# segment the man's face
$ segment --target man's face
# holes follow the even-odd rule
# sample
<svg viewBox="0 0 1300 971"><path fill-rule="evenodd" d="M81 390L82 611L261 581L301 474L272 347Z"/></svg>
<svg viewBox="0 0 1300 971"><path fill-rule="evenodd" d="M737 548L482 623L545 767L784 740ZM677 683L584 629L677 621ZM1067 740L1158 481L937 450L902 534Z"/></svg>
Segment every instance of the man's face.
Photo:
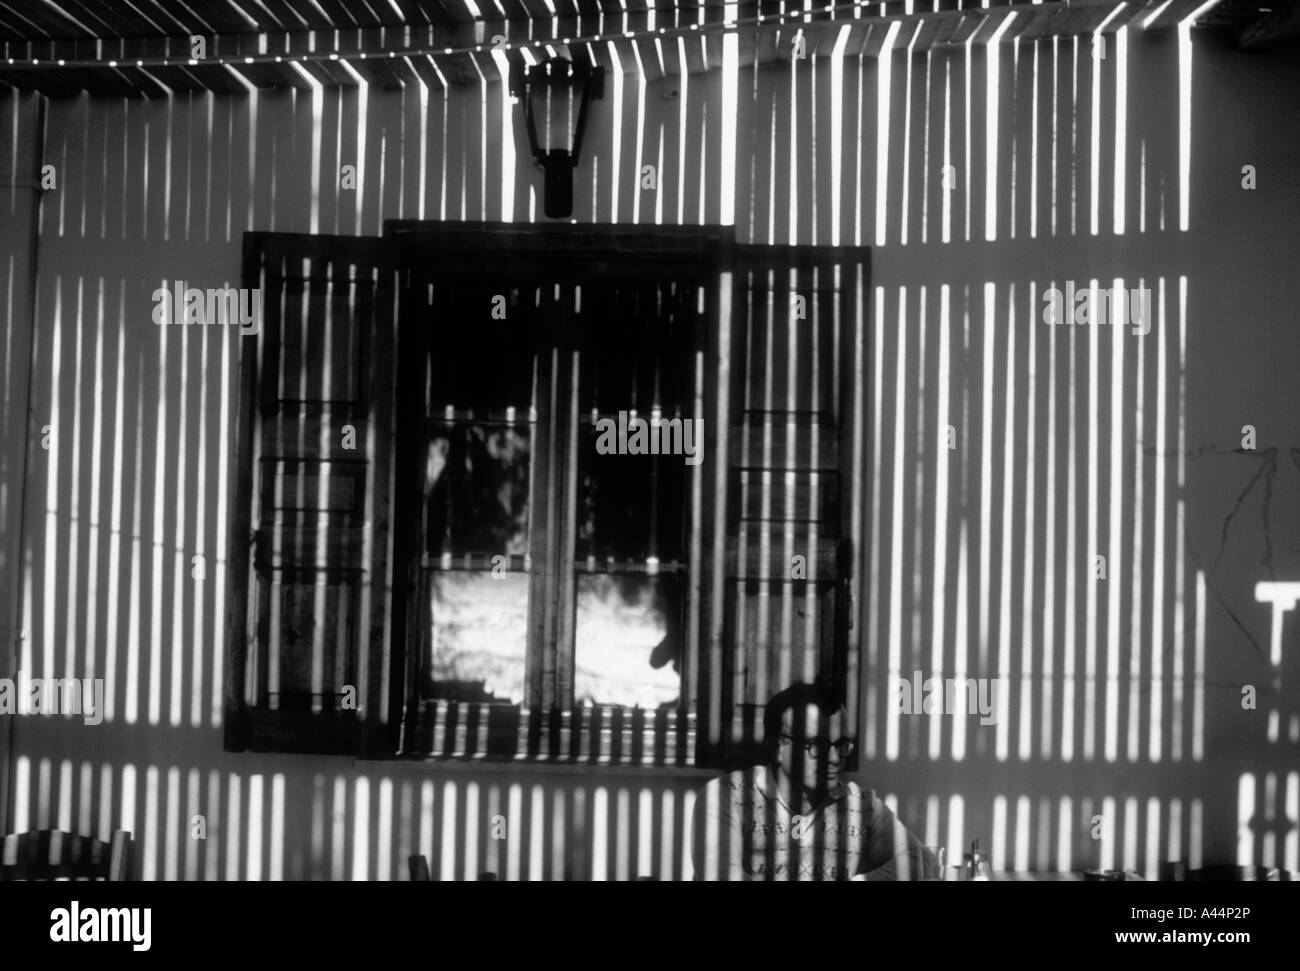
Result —
<svg viewBox="0 0 1300 971"><path fill-rule="evenodd" d="M779 762L782 769L790 778L801 783L804 788L822 792L835 788L839 784L841 772L852 752L852 741L845 736L845 718L842 712L825 713L814 704L803 708L791 708L784 713L779 747Z"/></svg>

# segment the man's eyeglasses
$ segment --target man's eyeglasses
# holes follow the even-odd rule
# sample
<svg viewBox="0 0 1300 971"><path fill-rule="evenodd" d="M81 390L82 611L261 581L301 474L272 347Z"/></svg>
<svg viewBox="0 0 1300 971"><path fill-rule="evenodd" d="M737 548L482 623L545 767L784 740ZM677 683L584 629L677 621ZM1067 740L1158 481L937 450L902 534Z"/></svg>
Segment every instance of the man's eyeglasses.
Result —
<svg viewBox="0 0 1300 971"><path fill-rule="evenodd" d="M846 759L851 755L855 747L855 741L845 738L833 741L823 738L814 738L805 740L803 745L808 756L815 758L825 758L833 748L841 759ZM793 744L795 740L793 736L786 734L781 734L780 739L783 744Z"/></svg>

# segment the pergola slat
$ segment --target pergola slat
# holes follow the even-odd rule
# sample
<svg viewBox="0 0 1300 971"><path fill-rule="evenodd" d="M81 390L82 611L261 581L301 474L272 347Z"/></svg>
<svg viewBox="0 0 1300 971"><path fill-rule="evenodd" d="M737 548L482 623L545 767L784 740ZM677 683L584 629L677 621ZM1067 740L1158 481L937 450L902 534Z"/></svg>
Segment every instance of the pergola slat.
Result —
<svg viewBox="0 0 1300 971"><path fill-rule="evenodd" d="M591 0L481 0L477 20L464 0L378 0L358 5L339 0L262 0L255 6L225 0L196 0L182 7L144 0L127 5L67 0L64 15L47 6L0 0L0 65L13 86L62 91L105 88L116 93L153 87L112 71L109 61L146 68L161 83L185 91L210 83L212 90L230 90L245 78L257 87L302 86L304 72L321 84L351 86L360 78L379 87L400 86L412 70L397 72L383 62L402 57L430 58L451 84L479 83L478 61L491 56L492 37L503 36L509 50L529 49L536 58L546 57L547 45L562 53L569 39L573 54L610 67L609 44L615 44L623 70L633 70L637 50L647 81L714 70L722 66L724 5ZM878 5L850 11L803 10L774 0L752 0L736 5L739 65L791 59L797 35L810 62L831 56L844 33L843 55L877 57L891 24L899 24L894 45L919 51L988 42L1014 9L1016 16L1002 34L1004 40L1091 34L1104 22L1108 31L1140 24L1158 8L1158 0L1073 0L1031 4L1021 0L995 0L988 8L963 0L915 11L882 17ZM1151 28L1175 25L1198 7L1197 0L1173 0ZM1216 7L1216 25L1245 26L1248 12L1234 0ZM205 63L191 64L191 33L205 38Z"/></svg>

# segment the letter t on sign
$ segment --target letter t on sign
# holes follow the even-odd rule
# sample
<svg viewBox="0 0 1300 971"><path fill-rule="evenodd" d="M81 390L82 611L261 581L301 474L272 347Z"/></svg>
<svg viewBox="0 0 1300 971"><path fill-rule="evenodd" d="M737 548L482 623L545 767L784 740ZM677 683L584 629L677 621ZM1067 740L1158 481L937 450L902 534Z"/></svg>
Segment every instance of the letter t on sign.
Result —
<svg viewBox="0 0 1300 971"><path fill-rule="evenodd" d="M1272 614L1270 662L1274 667L1279 667L1281 662L1282 621L1284 613L1295 608L1300 601L1300 582L1285 582L1264 581L1256 583L1255 594L1258 602L1271 602L1273 606Z"/></svg>

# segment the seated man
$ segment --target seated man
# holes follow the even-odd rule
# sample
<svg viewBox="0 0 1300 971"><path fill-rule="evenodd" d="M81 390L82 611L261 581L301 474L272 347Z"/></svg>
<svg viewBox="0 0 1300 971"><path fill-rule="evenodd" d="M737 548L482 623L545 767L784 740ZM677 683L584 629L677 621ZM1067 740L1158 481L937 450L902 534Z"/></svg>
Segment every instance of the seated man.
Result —
<svg viewBox="0 0 1300 971"><path fill-rule="evenodd" d="M846 713L822 687L797 683L774 696L765 709L764 740L770 763L736 771L710 781L698 796L694 810L692 848L696 880L894 880L921 879L925 856L932 870L936 862L918 840L907 831L881 799L840 774L855 744L843 735Z"/></svg>

